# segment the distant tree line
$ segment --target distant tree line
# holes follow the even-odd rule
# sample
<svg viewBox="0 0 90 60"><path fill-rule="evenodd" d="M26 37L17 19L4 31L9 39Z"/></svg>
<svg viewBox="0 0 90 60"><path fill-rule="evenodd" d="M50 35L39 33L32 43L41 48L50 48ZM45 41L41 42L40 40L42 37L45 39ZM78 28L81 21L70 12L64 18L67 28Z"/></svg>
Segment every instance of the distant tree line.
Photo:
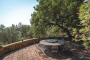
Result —
<svg viewBox="0 0 90 60"><path fill-rule="evenodd" d="M13 25L9 27L5 27L2 23L0 26L0 45L4 45L12 43L18 41L20 41L22 37L25 39L33 38L33 32L31 31L33 31L31 26L29 25L23 25L21 22L17 25L11 24Z"/></svg>

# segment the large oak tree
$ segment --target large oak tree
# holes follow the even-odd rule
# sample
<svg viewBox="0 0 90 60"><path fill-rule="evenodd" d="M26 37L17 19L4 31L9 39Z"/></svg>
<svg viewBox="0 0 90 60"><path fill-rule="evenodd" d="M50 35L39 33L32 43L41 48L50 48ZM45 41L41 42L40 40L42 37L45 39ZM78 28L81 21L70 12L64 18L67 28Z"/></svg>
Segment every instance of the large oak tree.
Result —
<svg viewBox="0 0 90 60"><path fill-rule="evenodd" d="M58 29L63 29L63 31L67 33L67 34L71 39L72 35L70 34L70 30L71 30L73 26L74 27L78 28L77 24L79 24L79 19L77 14L76 13L78 12L80 4L84 1L82 0L78 1L70 0L38 0L36 1L40 3L39 4L35 6L34 5L35 13L34 11L32 15L31 13L31 17L30 21L32 26L33 26L36 37L37 36L45 34L46 31L51 29L53 27L57 27L53 30L56 32L60 30ZM71 28L71 29L67 29L70 28Z"/></svg>

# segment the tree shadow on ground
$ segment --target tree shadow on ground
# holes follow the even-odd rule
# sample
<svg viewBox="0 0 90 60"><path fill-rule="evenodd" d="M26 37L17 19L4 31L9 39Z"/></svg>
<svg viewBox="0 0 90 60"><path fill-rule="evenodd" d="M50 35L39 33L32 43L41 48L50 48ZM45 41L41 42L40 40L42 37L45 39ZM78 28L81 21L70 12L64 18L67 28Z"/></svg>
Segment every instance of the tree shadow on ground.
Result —
<svg viewBox="0 0 90 60"><path fill-rule="evenodd" d="M58 53L54 53L52 54L50 49L46 49L48 50L45 50L45 54L52 58L59 59L59 60L71 58L73 60L90 60L90 51L88 51L84 49L80 51L73 50L69 50L62 52L61 53L60 49Z"/></svg>

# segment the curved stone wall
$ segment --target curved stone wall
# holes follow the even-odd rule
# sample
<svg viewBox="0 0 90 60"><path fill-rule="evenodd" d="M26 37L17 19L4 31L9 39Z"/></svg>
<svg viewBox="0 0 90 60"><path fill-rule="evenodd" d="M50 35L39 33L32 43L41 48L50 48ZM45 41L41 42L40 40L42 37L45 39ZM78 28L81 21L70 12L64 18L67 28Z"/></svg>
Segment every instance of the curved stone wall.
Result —
<svg viewBox="0 0 90 60"><path fill-rule="evenodd" d="M7 53L8 53L15 50L23 47L34 43L36 40L39 41L45 39L54 39L52 38L62 39L62 37L50 37L48 38L39 38L41 39L37 38L29 39L23 40L23 42L21 41L12 43L4 46L0 46L0 57L6 54ZM68 37L64 37L65 40L70 39Z"/></svg>
<svg viewBox="0 0 90 60"><path fill-rule="evenodd" d="M22 42L22 41L17 42L9 44L4 46L0 46L0 56L6 55L5 54L17 49L18 49L27 45L32 44L37 40L39 41L41 39L35 38L31 39L27 39Z"/></svg>

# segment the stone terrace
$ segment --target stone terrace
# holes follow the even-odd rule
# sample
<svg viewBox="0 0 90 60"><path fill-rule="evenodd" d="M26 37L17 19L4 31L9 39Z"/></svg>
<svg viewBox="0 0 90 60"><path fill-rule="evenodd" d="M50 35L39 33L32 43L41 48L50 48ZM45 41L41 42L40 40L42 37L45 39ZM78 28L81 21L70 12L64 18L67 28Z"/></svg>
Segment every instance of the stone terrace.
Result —
<svg viewBox="0 0 90 60"><path fill-rule="evenodd" d="M85 50L79 51L77 54L75 50L71 50L69 51L65 54L59 53L58 55L54 54L51 54L50 48L49 50L48 48L45 52L44 51L45 55L39 53L41 52L36 48L34 44L32 44L27 46L26 46L22 48L16 50L6 54L2 57L1 56L0 60L90 60L90 51Z"/></svg>

